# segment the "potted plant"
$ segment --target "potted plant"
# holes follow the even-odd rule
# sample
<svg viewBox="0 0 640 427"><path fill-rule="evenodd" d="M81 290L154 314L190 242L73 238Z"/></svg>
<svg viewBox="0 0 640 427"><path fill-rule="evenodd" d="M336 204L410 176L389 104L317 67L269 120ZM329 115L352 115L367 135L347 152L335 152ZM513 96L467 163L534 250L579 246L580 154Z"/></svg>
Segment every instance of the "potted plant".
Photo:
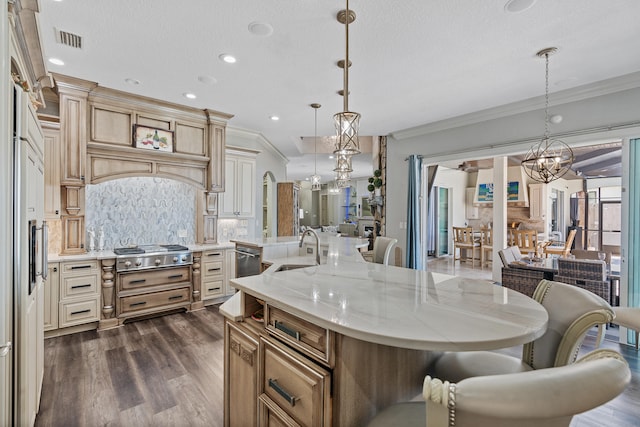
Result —
<svg viewBox="0 0 640 427"><path fill-rule="evenodd" d="M377 169L374 172L373 176L368 178L368 183L367 190L371 193L370 200L371 200L370 204L375 205L382 205L381 189L383 182L381 177L382 173L381 170Z"/></svg>

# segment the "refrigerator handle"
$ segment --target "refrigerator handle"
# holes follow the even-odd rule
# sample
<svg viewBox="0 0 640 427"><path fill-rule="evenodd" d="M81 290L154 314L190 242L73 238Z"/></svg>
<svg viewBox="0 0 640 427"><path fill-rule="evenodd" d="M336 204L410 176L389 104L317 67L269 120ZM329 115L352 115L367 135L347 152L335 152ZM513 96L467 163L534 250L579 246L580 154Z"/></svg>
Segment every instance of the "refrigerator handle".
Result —
<svg viewBox="0 0 640 427"><path fill-rule="evenodd" d="M42 269L41 276L44 281L48 278L48 226L46 221L43 220L41 229L42 231L42 246L41 251Z"/></svg>

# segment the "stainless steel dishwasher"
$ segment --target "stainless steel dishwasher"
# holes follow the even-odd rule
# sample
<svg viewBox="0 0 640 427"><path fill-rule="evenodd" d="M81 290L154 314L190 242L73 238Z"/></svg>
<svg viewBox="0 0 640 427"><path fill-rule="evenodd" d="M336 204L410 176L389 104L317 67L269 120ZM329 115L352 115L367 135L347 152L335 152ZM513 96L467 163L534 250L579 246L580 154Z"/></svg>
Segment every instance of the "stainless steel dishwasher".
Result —
<svg viewBox="0 0 640 427"><path fill-rule="evenodd" d="M261 260L262 250L261 248L242 246L236 243L236 247L235 251L236 255L236 276L237 278L261 274Z"/></svg>

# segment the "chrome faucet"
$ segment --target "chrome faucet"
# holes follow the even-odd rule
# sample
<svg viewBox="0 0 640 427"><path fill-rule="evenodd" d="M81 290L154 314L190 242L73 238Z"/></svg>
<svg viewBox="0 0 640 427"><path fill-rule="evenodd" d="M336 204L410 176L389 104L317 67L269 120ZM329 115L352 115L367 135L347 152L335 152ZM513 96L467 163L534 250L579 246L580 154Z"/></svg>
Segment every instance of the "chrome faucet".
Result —
<svg viewBox="0 0 640 427"><path fill-rule="evenodd" d="M319 237L316 232L312 229L311 228L307 228L302 234L302 235L300 239L299 247L302 248L303 242L306 235L310 233L314 235L316 240L316 246L315 250L316 254L316 265L320 265L319 241Z"/></svg>

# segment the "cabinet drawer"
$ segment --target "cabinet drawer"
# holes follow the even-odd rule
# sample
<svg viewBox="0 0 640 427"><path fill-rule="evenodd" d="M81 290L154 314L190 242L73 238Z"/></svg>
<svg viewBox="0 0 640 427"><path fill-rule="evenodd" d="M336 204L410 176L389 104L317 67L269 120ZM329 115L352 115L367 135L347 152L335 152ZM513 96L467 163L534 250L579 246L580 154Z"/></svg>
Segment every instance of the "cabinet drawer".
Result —
<svg viewBox="0 0 640 427"><path fill-rule="evenodd" d="M120 308L119 313L128 313L140 311L163 306L171 307L175 305L183 305L186 303L190 303L190 288L188 287L171 290L124 297L119 299Z"/></svg>
<svg viewBox="0 0 640 427"><path fill-rule="evenodd" d="M186 282L190 282L190 267L181 267L177 268L171 268L148 271L144 271L129 273L123 273L118 276L118 289L121 291L125 290L138 289L153 286L166 284Z"/></svg>
<svg viewBox="0 0 640 427"><path fill-rule="evenodd" d="M219 261L210 261L204 263L204 268L202 274L203 280L208 280L212 278L221 277L223 274L223 261L221 260Z"/></svg>
<svg viewBox="0 0 640 427"><path fill-rule="evenodd" d="M61 263L61 275L77 275L97 273L98 269L98 261L94 260L87 261L67 262Z"/></svg>
<svg viewBox="0 0 640 427"><path fill-rule="evenodd" d="M97 275L87 275L85 276L79 276L63 277L60 290L60 299L63 300L73 297L84 296L90 296L97 295L98 289L98 279Z"/></svg>
<svg viewBox="0 0 640 427"><path fill-rule="evenodd" d="M329 364L330 365L332 355L330 351L333 334L326 329L304 320L296 316L271 306L267 305L265 311L266 326L269 332L281 338L296 348L309 355Z"/></svg>
<svg viewBox="0 0 640 427"><path fill-rule="evenodd" d="M97 321L99 320L99 301L98 297L93 299L76 302L61 302L59 308L59 328L82 324Z"/></svg>
<svg viewBox="0 0 640 427"><path fill-rule="evenodd" d="M215 260L220 260L220 261L224 260L224 250L212 250L214 251L209 251L203 252L202 258L202 262L204 263Z"/></svg>
<svg viewBox="0 0 640 427"><path fill-rule="evenodd" d="M265 395L259 397L259 408L260 424L261 426L276 427L299 427L301 426L290 417L279 407Z"/></svg>
<svg viewBox="0 0 640 427"><path fill-rule="evenodd" d="M202 292L203 298L207 298L211 297L222 296L224 293L224 282L222 278L218 280L213 280L202 283Z"/></svg>
<svg viewBox="0 0 640 427"><path fill-rule="evenodd" d="M330 424L329 410L330 396L330 373L323 368L273 340L261 338L262 354L261 365L261 396L266 396L298 423L305 426L322 426Z"/></svg>

